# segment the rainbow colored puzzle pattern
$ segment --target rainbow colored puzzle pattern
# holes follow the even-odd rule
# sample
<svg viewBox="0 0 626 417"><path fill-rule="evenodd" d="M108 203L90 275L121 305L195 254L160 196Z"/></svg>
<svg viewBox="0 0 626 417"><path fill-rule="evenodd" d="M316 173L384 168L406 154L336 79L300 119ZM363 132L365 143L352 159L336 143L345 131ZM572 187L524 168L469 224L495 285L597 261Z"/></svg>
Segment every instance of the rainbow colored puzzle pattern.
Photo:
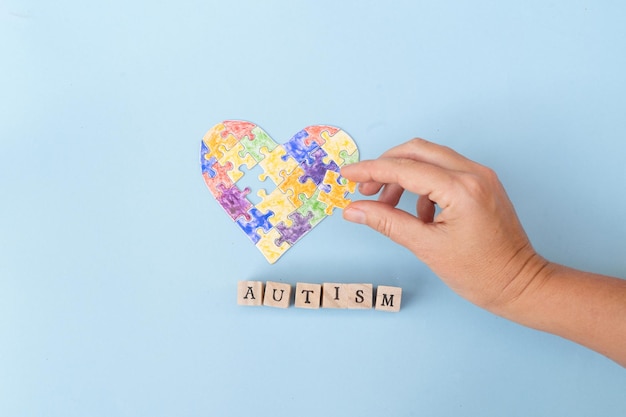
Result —
<svg viewBox="0 0 626 417"><path fill-rule="evenodd" d="M246 234L271 264L276 262L284 253L332 212L335 207L344 208L351 201L345 197L355 191L355 184L340 176L340 166L358 161L359 153L355 143L349 135L337 127L322 125L309 126L297 133L284 144L279 145L264 131L252 122L229 120L216 125L205 134L201 146L202 176L213 195L232 219ZM240 189L236 184L245 174L240 168L245 167L252 170L257 164L264 169L258 180L265 181L268 177L277 186L269 194L261 188L256 194L263 200L254 206L247 198L251 188Z"/></svg>

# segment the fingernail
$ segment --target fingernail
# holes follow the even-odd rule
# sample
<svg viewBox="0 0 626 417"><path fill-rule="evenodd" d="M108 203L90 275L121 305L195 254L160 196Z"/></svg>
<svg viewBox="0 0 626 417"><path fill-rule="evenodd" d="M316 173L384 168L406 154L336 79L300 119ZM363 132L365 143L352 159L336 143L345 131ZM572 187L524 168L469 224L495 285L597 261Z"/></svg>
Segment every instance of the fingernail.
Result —
<svg viewBox="0 0 626 417"><path fill-rule="evenodd" d="M366 213L361 210L354 208L349 208L351 207L344 209L343 215L344 219L355 223L364 224L366 223Z"/></svg>

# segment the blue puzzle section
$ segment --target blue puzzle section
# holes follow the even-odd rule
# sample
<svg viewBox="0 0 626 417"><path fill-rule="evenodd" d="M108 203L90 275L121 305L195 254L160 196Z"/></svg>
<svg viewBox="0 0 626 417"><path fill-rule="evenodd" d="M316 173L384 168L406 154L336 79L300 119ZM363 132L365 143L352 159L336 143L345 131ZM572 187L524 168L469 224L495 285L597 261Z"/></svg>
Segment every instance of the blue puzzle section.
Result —
<svg viewBox="0 0 626 417"><path fill-rule="evenodd" d="M281 157L284 162L290 157L294 158L298 164L302 164L305 160L312 164L314 163L314 159L309 154L320 147L317 143L312 141L310 145L307 146L303 140L309 136L307 131L303 129L292 137L290 140L283 145L287 154Z"/></svg>
<svg viewBox="0 0 626 417"><path fill-rule="evenodd" d="M269 220L269 218L275 214L271 210L264 214L258 209L253 207L249 210L250 220L246 222L241 220L237 220L238 225L255 244L261 239L256 231L260 228L267 232L273 227Z"/></svg>

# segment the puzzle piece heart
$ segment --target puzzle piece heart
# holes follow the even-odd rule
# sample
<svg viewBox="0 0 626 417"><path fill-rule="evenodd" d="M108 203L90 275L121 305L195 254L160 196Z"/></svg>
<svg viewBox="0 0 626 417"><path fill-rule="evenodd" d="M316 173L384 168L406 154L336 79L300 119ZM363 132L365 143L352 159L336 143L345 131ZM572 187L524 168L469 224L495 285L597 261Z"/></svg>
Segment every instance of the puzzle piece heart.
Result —
<svg viewBox="0 0 626 417"><path fill-rule="evenodd" d="M203 177L212 194L232 219L245 233L270 263L274 263L289 249L333 211L335 207L343 208L351 201L345 197L355 191L356 184L340 176L340 166L358 161L359 156L356 144L349 135L337 127L322 125L309 126L297 133L282 145L277 144L268 134L255 124L244 121L228 120L216 125L205 134L201 144L201 164ZM236 184L245 174L240 167L251 169L258 165L264 172L258 177L262 182L269 178L277 187L268 193L262 189L255 192L263 200L254 206L246 196L253 191L248 187L242 189Z"/></svg>

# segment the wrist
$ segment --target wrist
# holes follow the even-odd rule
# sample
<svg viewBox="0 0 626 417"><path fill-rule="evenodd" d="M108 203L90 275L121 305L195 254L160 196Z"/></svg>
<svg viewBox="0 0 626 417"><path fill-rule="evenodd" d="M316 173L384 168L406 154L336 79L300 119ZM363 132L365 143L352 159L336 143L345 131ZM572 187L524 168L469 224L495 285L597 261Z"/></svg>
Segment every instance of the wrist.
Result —
<svg viewBox="0 0 626 417"><path fill-rule="evenodd" d="M537 253L530 245L529 245L517 254L515 261L510 262L503 274L507 278L502 281L504 285L499 289L498 295L482 306L493 313L518 322L518 316L528 310L540 296L541 290L550 279L550 277L559 266L548 261Z"/></svg>

